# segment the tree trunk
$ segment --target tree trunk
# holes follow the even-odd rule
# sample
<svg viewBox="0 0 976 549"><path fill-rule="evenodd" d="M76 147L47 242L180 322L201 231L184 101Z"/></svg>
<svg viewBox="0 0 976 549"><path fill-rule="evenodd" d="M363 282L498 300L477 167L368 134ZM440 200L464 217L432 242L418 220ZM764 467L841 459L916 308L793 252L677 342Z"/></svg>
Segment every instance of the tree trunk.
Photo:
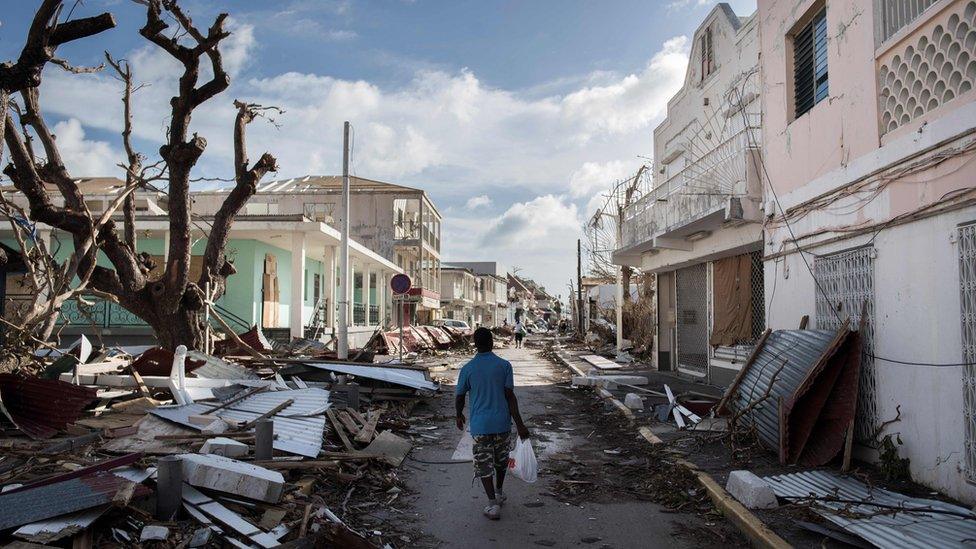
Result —
<svg viewBox="0 0 976 549"><path fill-rule="evenodd" d="M175 314L164 317L159 321L150 323L159 345L165 349L175 350L177 346L183 345L192 350L203 350L206 334L206 330L204 314L200 311L191 311L181 308Z"/></svg>

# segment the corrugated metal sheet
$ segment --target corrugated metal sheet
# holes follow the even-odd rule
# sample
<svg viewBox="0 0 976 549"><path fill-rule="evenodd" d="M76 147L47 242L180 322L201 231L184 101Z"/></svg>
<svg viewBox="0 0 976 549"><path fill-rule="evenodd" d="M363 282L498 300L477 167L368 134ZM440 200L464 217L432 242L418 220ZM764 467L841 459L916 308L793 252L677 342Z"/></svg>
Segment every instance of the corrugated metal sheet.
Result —
<svg viewBox="0 0 976 549"><path fill-rule="evenodd" d="M307 366L343 374L383 381L416 389L432 391L438 390L439 384L429 380L426 372L422 370L401 368L384 367L379 365L362 365L338 363L312 362L302 362Z"/></svg>
<svg viewBox="0 0 976 549"><path fill-rule="evenodd" d="M253 395L218 411L215 415L239 421L251 421L289 399L295 401L273 417L275 438L273 447L284 452L315 458L321 450L325 419L322 415L329 406L329 391L316 388L279 391L267 391ZM188 416L206 414L215 407L209 404L194 403L189 405L160 407L150 410L153 415L200 431L203 427L189 422Z"/></svg>
<svg viewBox="0 0 976 549"><path fill-rule="evenodd" d="M781 402L788 411L792 406L798 391L815 368L819 368L818 373L851 333L845 329L839 332L831 330L779 330L770 333L753 361L744 366L737 385L732 386L728 406L734 411L747 409L751 403L761 400L769 387L769 396L742 416L740 421L755 427L760 438L767 447L778 452L782 461L786 461L788 432L781 434ZM819 457L830 452L822 445L815 445ZM831 377L828 389L832 389L837 377ZM805 439L796 442L801 446L807 443ZM810 391L810 382L804 388L804 392Z"/></svg>
<svg viewBox="0 0 976 549"><path fill-rule="evenodd" d="M121 477L108 473L100 473L95 475L70 480L10 494L0 494L0 530L48 519L110 503L121 490L129 488L133 483ZM151 491L143 485L134 485L133 498L147 496Z"/></svg>
<svg viewBox="0 0 976 549"><path fill-rule="evenodd" d="M930 499L912 498L893 492L877 488L871 488L858 481L824 471L810 471L799 473L766 477L777 496L787 498L804 498L815 497L857 501L867 501L884 506L899 508L897 512L877 505L815 500L814 510L829 521L881 548L917 548L973 546L976 535L976 514L965 508Z"/></svg>
<svg viewBox="0 0 976 549"><path fill-rule="evenodd" d="M63 473L46 477L29 482L23 485L6 491L3 493L8 494L32 489L76 478L87 476L132 464L143 457L142 453L137 452L118 457L102 460L84 467Z"/></svg>
<svg viewBox="0 0 976 549"><path fill-rule="evenodd" d="M257 379L260 377L250 369L244 367L239 365L230 363L219 358L207 355L198 351L191 350L187 352L187 357L203 362L203 365L197 368L193 372L194 376L199 378L239 380L244 379Z"/></svg>
<svg viewBox="0 0 976 549"><path fill-rule="evenodd" d="M79 418L83 410L98 397L95 389L73 385L59 380L22 377L14 374L4 373L0 375L0 411L19 429L32 438L38 439L49 438Z"/></svg>

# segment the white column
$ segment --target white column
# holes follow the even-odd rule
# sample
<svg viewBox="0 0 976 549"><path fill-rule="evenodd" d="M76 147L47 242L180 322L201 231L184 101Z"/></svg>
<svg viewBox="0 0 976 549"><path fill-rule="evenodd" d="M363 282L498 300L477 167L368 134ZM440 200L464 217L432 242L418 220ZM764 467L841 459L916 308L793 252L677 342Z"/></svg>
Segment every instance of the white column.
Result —
<svg viewBox="0 0 976 549"><path fill-rule="evenodd" d="M368 264L363 271L363 304L365 312L365 325L369 326L371 325L370 318L370 310L372 303L370 292L370 281L372 270Z"/></svg>
<svg viewBox="0 0 976 549"><path fill-rule="evenodd" d="M387 316L386 305L386 296L385 292L388 284L386 279L385 270L381 268L377 274L377 296L379 315L378 319L379 325L383 325Z"/></svg>
<svg viewBox="0 0 976 549"><path fill-rule="evenodd" d="M328 326L332 328L336 328L337 316L336 298L337 300L336 274L337 246L327 246L325 250L325 259L324 264L326 271L324 279L327 302L326 321Z"/></svg>
<svg viewBox="0 0 976 549"><path fill-rule="evenodd" d="M305 232L294 232L292 235L291 258L291 292L289 320L290 333L292 337L304 337L304 321L303 317L305 284L304 275L306 260Z"/></svg>
<svg viewBox="0 0 976 549"><path fill-rule="evenodd" d="M355 275L357 271L357 266L354 261L350 258L348 273L348 278L346 282L349 289L348 293L349 297L347 304L347 310L348 326L355 326L355 315L354 311L355 305Z"/></svg>
<svg viewBox="0 0 976 549"><path fill-rule="evenodd" d="M162 268L163 272L165 272L169 257L169 240L170 234L168 230L163 232L163 237L162 235L163 243L163 263Z"/></svg>

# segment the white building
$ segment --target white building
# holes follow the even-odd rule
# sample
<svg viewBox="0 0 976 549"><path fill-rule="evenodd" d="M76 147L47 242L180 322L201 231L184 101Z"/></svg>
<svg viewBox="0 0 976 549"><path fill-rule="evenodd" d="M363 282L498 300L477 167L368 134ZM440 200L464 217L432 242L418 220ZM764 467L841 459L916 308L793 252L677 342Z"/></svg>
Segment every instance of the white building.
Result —
<svg viewBox="0 0 976 549"><path fill-rule="evenodd" d="M733 380L753 343L765 327L762 293L762 185L757 175L760 115L758 62L759 37L757 16L739 17L724 2L715 7L696 30L684 86L668 103L666 119L654 130L653 184L625 209L622 224L622 246L614 252L614 262L657 274L657 368L669 370L723 386Z"/></svg>

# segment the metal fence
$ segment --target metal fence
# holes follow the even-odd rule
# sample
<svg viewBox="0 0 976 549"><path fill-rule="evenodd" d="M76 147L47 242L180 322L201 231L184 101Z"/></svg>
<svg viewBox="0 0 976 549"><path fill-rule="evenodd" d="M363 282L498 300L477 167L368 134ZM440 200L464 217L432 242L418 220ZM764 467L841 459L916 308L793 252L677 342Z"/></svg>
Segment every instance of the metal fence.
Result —
<svg viewBox="0 0 976 549"><path fill-rule="evenodd" d="M873 339L875 303L874 298L874 261L875 251L873 247L864 247L814 258L814 272L816 284L816 316L818 328L837 330L848 317L851 328L856 330L860 322L862 306L866 306L865 328L861 334L863 348L859 383L858 406L854 432L861 442L870 443L877 427L877 397Z"/></svg>
<svg viewBox="0 0 976 549"><path fill-rule="evenodd" d="M709 315L708 310L707 265L703 263L676 271L676 302L677 360L680 367L702 374L707 373L708 359L708 337Z"/></svg>
<svg viewBox="0 0 976 549"><path fill-rule="evenodd" d="M754 341L758 341L766 327L765 303L764 288L764 276L763 255L762 251L757 251L750 254L751 264L751 273L752 307L753 312L752 319L752 336Z"/></svg>
<svg viewBox="0 0 976 549"><path fill-rule="evenodd" d="M970 481L976 481L976 366L972 365L976 362L976 223L959 227L958 236L962 338L963 362L967 364L963 371L965 437L965 474Z"/></svg>
<svg viewBox="0 0 976 549"><path fill-rule="evenodd" d="M368 325L377 325L380 323L379 314L379 305L370 305L369 310L369 318Z"/></svg>
<svg viewBox="0 0 976 549"><path fill-rule="evenodd" d="M353 307L353 324L359 326L366 325L366 309L364 304L360 303L355 303Z"/></svg>

